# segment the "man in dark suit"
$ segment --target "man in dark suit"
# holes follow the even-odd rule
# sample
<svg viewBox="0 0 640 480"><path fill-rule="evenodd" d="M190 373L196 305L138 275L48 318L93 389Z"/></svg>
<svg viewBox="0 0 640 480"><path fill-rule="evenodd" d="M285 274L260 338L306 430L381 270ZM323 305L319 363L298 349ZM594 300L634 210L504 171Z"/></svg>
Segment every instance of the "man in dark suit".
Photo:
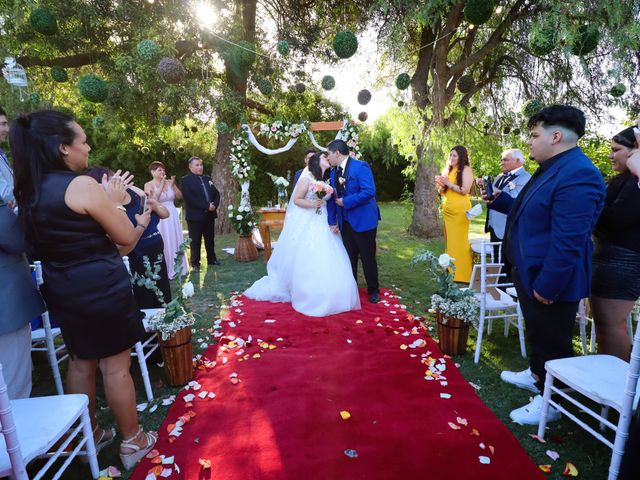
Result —
<svg viewBox="0 0 640 480"><path fill-rule="evenodd" d="M310 159L317 153L318 153L316 150L312 149L307 149L304 154L304 161L305 167L304 167L300 169L295 172L294 177L292 189L292 191L295 190L295 187L304 169L308 164Z"/></svg>
<svg viewBox="0 0 640 480"><path fill-rule="evenodd" d="M214 225L220 201L220 194L209 176L203 175L203 161L197 157L190 157L189 162L190 173L182 178L181 185L182 194L185 204L186 218L189 234L192 241L190 247L192 268L196 272L200 270L201 240L204 237L208 265L219 265L214 249Z"/></svg>
<svg viewBox="0 0 640 480"><path fill-rule="evenodd" d="M368 163L349 156L349 148L344 140L333 140L327 147L327 157L332 168L330 175L330 181L337 195L332 196L327 203L328 223L335 234L342 233L342 239L350 259L354 277L357 281L357 270L358 256L362 261L363 269L368 289L370 303L375 303L379 302L379 293L378 272L376 258L376 243L377 225L381 215L375 199L376 189L371 168Z"/></svg>
<svg viewBox="0 0 640 480"><path fill-rule="evenodd" d="M525 321L527 339L530 350L530 368L522 372L502 372L501 379L517 386L536 392L543 391L546 361L573 356L572 335L579 300L589 296L593 245L591 239L591 233L602 209L606 192L602 175L576 144L585 131L585 118L583 112L571 106L554 105L543 109L529 119L530 136L529 141L530 154L540 165L517 199L498 190L488 208L508 214L504 240L506 258L512 265L512 275ZM539 421L543 398L538 394L530 403L511 412L510 416L515 423L536 425ZM560 419L560 412L550 405L548 420Z"/></svg>

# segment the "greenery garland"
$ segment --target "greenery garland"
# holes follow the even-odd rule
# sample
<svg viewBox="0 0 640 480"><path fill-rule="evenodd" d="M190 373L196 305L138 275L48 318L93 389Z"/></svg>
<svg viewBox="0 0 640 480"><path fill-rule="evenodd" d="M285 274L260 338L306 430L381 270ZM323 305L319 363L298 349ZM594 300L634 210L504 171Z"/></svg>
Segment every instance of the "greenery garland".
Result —
<svg viewBox="0 0 640 480"><path fill-rule="evenodd" d="M360 134L360 129L358 125L354 123L347 122L340 132L343 140L347 143L347 145L350 149L350 155L360 160L361 156L360 148L358 145Z"/></svg>

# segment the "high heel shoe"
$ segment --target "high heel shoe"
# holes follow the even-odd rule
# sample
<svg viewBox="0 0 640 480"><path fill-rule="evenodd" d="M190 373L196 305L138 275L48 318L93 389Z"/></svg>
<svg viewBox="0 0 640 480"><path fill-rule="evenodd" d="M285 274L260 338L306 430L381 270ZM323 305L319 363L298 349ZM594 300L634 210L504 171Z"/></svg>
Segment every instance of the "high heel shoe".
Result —
<svg viewBox="0 0 640 480"><path fill-rule="evenodd" d="M97 439L95 436L97 432L100 427L96 426L94 430L93 429L95 448L96 446L96 453L98 453L104 448L110 444L115 440L116 436L116 432L115 428L102 429L101 435Z"/></svg>
<svg viewBox="0 0 640 480"><path fill-rule="evenodd" d="M137 433L133 436L127 439L124 439L120 445L120 448L128 448L134 451L126 454L120 453L120 459L125 469L129 470L134 466L155 446L158 437L156 432L144 432L141 426L139 426ZM147 444L143 447L142 447L132 441L138 438L143 433Z"/></svg>

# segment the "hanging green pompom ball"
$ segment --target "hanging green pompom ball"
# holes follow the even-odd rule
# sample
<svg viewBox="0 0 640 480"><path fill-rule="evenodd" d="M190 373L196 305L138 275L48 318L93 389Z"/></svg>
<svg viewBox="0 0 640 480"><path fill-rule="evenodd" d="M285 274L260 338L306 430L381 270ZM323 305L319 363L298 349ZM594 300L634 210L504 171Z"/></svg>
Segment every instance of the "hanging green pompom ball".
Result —
<svg viewBox="0 0 640 480"><path fill-rule="evenodd" d="M52 35L56 34L58 30L56 17L46 8L38 8L31 12L29 19L31 26L38 32L44 35Z"/></svg>
<svg viewBox="0 0 640 480"><path fill-rule="evenodd" d="M138 54L143 60L147 61L151 61L155 59L160 53L161 47L154 40L146 39L141 41L137 44L136 49Z"/></svg>
<svg viewBox="0 0 640 480"><path fill-rule="evenodd" d="M458 90L462 93L469 93L475 86L475 82L472 76L468 74L460 77L457 83Z"/></svg>
<svg viewBox="0 0 640 480"><path fill-rule="evenodd" d="M180 61L174 58L165 57L160 60L157 67L157 72L163 81L169 84L177 84L183 82L186 76L186 71Z"/></svg>
<svg viewBox="0 0 640 480"><path fill-rule="evenodd" d="M103 80L94 74L87 74L79 78L78 87L82 96L89 101L96 103L102 103L108 96L108 83Z"/></svg>
<svg viewBox="0 0 640 480"><path fill-rule="evenodd" d="M271 82L267 79L259 79L257 82L257 87L261 94L265 95L269 95L271 94L273 90L273 86Z"/></svg>
<svg viewBox="0 0 640 480"><path fill-rule="evenodd" d="M411 76L407 73L402 73L397 76L395 83L396 87L400 90L405 90L409 87L411 80Z"/></svg>
<svg viewBox="0 0 640 480"><path fill-rule="evenodd" d="M466 21L474 25L481 25L487 22L491 17L493 12L494 4L494 0L467 0L464 10L464 16Z"/></svg>
<svg viewBox="0 0 640 480"><path fill-rule="evenodd" d="M511 127L509 126L504 126L502 130L502 132L504 135L508 135L511 131Z"/></svg>
<svg viewBox="0 0 640 480"><path fill-rule="evenodd" d="M304 93L306 89L306 87L304 83L298 82L300 83L295 84L295 90L299 93Z"/></svg>
<svg viewBox="0 0 640 480"><path fill-rule="evenodd" d="M221 121L216 124L216 129L219 134L225 134L229 132L229 128L226 122Z"/></svg>
<svg viewBox="0 0 640 480"><path fill-rule="evenodd" d="M397 102L398 107L402 108L405 104L405 102L401 100Z"/></svg>
<svg viewBox="0 0 640 480"><path fill-rule="evenodd" d="M342 31L337 33L334 37L333 42L333 48L336 54L340 58L345 59L349 58L354 55L357 50L358 46L358 41L356 36L350 31Z"/></svg>
<svg viewBox="0 0 640 480"><path fill-rule="evenodd" d="M366 122L367 118L368 120L368 116L367 112L360 112L358 116L358 119L362 122Z"/></svg>
<svg viewBox="0 0 640 480"><path fill-rule="evenodd" d="M103 126L104 126L105 122L104 118L101 116L97 115L92 118L92 124L95 128L99 128Z"/></svg>
<svg viewBox="0 0 640 480"><path fill-rule="evenodd" d="M364 90L359 91L357 97L358 103L362 105L366 105L370 102L372 95L370 91L366 89L362 89Z"/></svg>
<svg viewBox="0 0 640 480"><path fill-rule="evenodd" d="M531 117L537 113L543 108L543 104L540 100L536 99L532 99L527 101L523 106L521 111L523 115L527 118Z"/></svg>
<svg viewBox="0 0 640 480"><path fill-rule="evenodd" d="M552 52L556 48L557 42L557 30L552 28L544 28L546 29L533 30L529 36L528 41L529 47L533 54L540 56L545 56Z"/></svg>
<svg viewBox="0 0 640 480"><path fill-rule="evenodd" d="M243 72L247 72L254 63L256 59L256 55L255 46L246 40L242 40L231 48L231 61L235 63L240 69Z"/></svg>
<svg viewBox="0 0 640 480"><path fill-rule="evenodd" d="M477 107L475 106L471 106L473 107L470 107L469 111L471 114L475 114L477 111Z"/></svg>
<svg viewBox="0 0 640 480"><path fill-rule="evenodd" d="M61 67L57 66L55 66L50 69L50 75L53 80L57 82L62 83L68 81L68 75L65 69Z"/></svg>
<svg viewBox="0 0 640 480"><path fill-rule="evenodd" d="M171 126L173 122L173 118L170 115L166 114L162 114L159 119L160 123L165 126Z"/></svg>
<svg viewBox="0 0 640 480"><path fill-rule="evenodd" d="M33 104L37 104L40 103L41 98L39 93L37 92L33 92L29 94L29 102Z"/></svg>
<svg viewBox="0 0 640 480"><path fill-rule="evenodd" d="M192 126L191 128L191 132L193 133L197 133L198 131L198 127L196 126Z"/></svg>
<svg viewBox="0 0 640 480"><path fill-rule="evenodd" d="M517 136L521 134L521 132L520 128L516 128L512 130L512 134Z"/></svg>
<svg viewBox="0 0 640 480"><path fill-rule="evenodd" d="M626 92L626 88L624 84L620 83L617 84L611 87L610 92L609 90L610 95L616 98L622 97L625 93Z"/></svg>
<svg viewBox="0 0 640 480"><path fill-rule="evenodd" d="M329 75L327 75L322 78L322 80L321 84L323 89L328 91L331 90L335 87L335 78Z"/></svg>
<svg viewBox="0 0 640 480"><path fill-rule="evenodd" d="M276 48L279 54L283 56L287 56L288 55L290 51L290 47L287 41L285 40L279 40L277 44Z"/></svg>
<svg viewBox="0 0 640 480"><path fill-rule="evenodd" d="M581 25L573 38L570 47L571 53L577 56L583 56L595 50L598 44L600 36L600 33L597 26L593 25Z"/></svg>

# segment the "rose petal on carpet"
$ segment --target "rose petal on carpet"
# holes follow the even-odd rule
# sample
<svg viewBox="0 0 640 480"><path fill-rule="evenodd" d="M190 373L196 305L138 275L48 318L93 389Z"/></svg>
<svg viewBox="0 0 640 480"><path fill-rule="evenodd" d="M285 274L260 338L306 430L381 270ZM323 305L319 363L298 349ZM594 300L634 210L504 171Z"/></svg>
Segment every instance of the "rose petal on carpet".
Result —
<svg viewBox="0 0 640 480"><path fill-rule="evenodd" d="M362 310L321 318L308 317L294 311L290 304L252 301L241 296L234 297L227 317L221 323L222 330L194 334L219 343L208 347L198 364L193 382L179 393L161 428L155 458L144 458L130 478L134 480L151 480L157 478L235 480L271 479L312 480L379 480L534 479L545 478L513 435L483 403L461 375L451 358L445 357L419 321L414 319L389 290L383 290L381 303L370 305L365 291L361 291Z"/></svg>

